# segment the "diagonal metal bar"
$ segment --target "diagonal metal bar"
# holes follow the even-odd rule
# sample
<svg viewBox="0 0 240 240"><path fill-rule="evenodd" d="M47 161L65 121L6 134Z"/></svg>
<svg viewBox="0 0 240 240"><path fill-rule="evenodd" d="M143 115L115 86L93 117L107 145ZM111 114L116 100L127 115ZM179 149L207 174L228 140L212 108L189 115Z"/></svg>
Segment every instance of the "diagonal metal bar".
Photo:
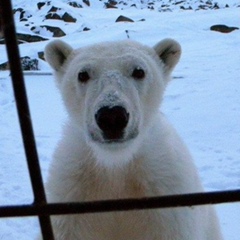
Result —
<svg viewBox="0 0 240 240"><path fill-rule="evenodd" d="M24 81L21 67L19 50L17 43L15 27L12 11L12 6L10 0L1 0L0 2L1 16L2 28L5 39L8 57L12 79L13 88L16 101L18 116L23 140L25 152L27 160L31 182L34 195L34 205L38 206L44 204L46 204L46 200L40 168L32 126L30 114ZM51 225L50 218L47 214L39 216L40 226L45 240L52 240L54 239Z"/></svg>
<svg viewBox="0 0 240 240"><path fill-rule="evenodd" d="M0 217L21 217L39 215L44 215L48 214L52 215L75 214L97 213L104 212L122 211L139 210L159 208L187 207L189 207L198 205L215 204L234 202L240 202L240 189L237 190L197 193L178 195L165 196L159 197L151 197L136 199L130 199L108 200L91 202L71 203L53 203L45 205L28 205L10 206L0 207Z"/></svg>

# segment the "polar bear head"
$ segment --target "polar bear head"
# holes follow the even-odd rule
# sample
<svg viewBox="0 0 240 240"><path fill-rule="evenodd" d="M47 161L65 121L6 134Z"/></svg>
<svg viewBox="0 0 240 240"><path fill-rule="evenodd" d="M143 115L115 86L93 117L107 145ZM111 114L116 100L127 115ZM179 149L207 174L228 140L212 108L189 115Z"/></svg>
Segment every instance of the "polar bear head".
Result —
<svg viewBox="0 0 240 240"><path fill-rule="evenodd" d="M164 89L170 78L170 74L180 57L181 53L180 45L174 40L170 39L166 39L156 44L153 48L145 46L135 41L129 41L105 42L77 49L74 50L70 45L62 41L58 40L51 42L46 46L45 53L46 60L54 70L56 80L71 121L85 136L86 141L93 150L98 159L110 160L109 158L130 160L136 152L153 121L159 109Z"/></svg>

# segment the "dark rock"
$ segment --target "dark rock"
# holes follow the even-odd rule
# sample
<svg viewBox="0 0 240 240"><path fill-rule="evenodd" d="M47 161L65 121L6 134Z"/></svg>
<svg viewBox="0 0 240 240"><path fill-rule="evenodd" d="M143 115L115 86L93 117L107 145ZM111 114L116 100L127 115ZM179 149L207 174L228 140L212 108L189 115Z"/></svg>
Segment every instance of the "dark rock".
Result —
<svg viewBox="0 0 240 240"><path fill-rule="evenodd" d="M49 9L48 13L52 12L50 13L57 12L59 10L60 10L62 9L54 6L52 6L50 10Z"/></svg>
<svg viewBox="0 0 240 240"><path fill-rule="evenodd" d="M112 8L116 9L117 7L116 6L109 3L105 3L105 8L109 9Z"/></svg>
<svg viewBox="0 0 240 240"><path fill-rule="evenodd" d="M183 1L179 1L174 4L177 5L185 2Z"/></svg>
<svg viewBox="0 0 240 240"><path fill-rule="evenodd" d="M192 10L192 7L190 6L188 7L180 6L180 9L185 10Z"/></svg>
<svg viewBox="0 0 240 240"><path fill-rule="evenodd" d="M27 11L26 11L22 8L16 8L18 9L13 9L13 14L16 14L18 11L20 13L19 18L20 21L24 21L22 20L25 19L32 17L32 14Z"/></svg>
<svg viewBox="0 0 240 240"><path fill-rule="evenodd" d="M61 16L56 13L48 13L45 17L45 19L59 20L61 20Z"/></svg>
<svg viewBox="0 0 240 240"><path fill-rule="evenodd" d="M170 5L166 4L162 4L160 8L159 9L160 12L171 12L171 10Z"/></svg>
<svg viewBox="0 0 240 240"><path fill-rule="evenodd" d="M210 8L206 5L201 4L201 5L198 6L198 10L206 10Z"/></svg>
<svg viewBox="0 0 240 240"><path fill-rule="evenodd" d="M116 20L115 22L135 22L133 20L129 18L122 15L120 15Z"/></svg>
<svg viewBox="0 0 240 240"><path fill-rule="evenodd" d="M108 0L108 3L114 6L117 5L118 2L114 0Z"/></svg>
<svg viewBox="0 0 240 240"><path fill-rule="evenodd" d="M32 17L32 14L26 11L22 8L16 8L18 9L13 9L13 13L15 14L19 12L20 13L19 18L20 21L24 21L26 18L26 20L31 17Z"/></svg>
<svg viewBox="0 0 240 240"><path fill-rule="evenodd" d="M38 54L38 58L43 60L46 61L45 58L44 53L45 52L41 51L36 54Z"/></svg>
<svg viewBox="0 0 240 240"><path fill-rule="evenodd" d="M61 37L67 35L65 33L61 28L52 26L42 26L44 27L49 31L53 33L53 37Z"/></svg>
<svg viewBox="0 0 240 240"><path fill-rule="evenodd" d="M33 16L29 13L25 11L22 11L20 14L20 20L25 19L32 17Z"/></svg>
<svg viewBox="0 0 240 240"><path fill-rule="evenodd" d="M13 9L13 14L18 13L16 12L20 12L20 13L24 11L24 9L22 8L16 8L18 9Z"/></svg>
<svg viewBox="0 0 240 240"><path fill-rule="evenodd" d="M43 28L47 29L46 30L51 32L52 34L53 32L53 37L61 37L66 35L64 31L62 31L62 29L58 27L52 26L42 25L38 27ZM34 26L34 27L31 28L31 32L32 31L36 34L40 34L40 32L39 28Z"/></svg>
<svg viewBox="0 0 240 240"><path fill-rule="evenodd" d="M38 59L31 59L30 57L26 56L21 58L20 57L22 68L22 70L26 71L33 70L39 70L38 63L39 63Z"/></svg>
<svg viewBox="0 0 240 240"><path fill-rule="evenodd" d="M74 18L69 14L66 12L65 12L62 17L62 20L65 22L76 22L77 21L76 18Z"/></svg>
<svg viewBox="0 0 240 240"><path fill-rule="evenodd" d="M39 70L39 65L38 67L39 62L38 59L31 59L30 57L26 56L25 57L21 57L20 59L22 68L22 70L26 71L33 70ZM8 70L10 69L9 62L5 62L5 63L0 64L0 70Z"/></svg>
<svg viewBox="0 0 240 240"><path fill-rule="evenodd" d="M1 71L8 70L10 69L9 64L10 63L7 62L0 64L0 69Z"/></svg>
<svg viewBox="0 0 240 240"><path fill-rule="evenodd" d="M117 8L116 4L117 6L117 1L113 0L107 0L109 1L104 3L106 8Z"/></svg>
<svg viewBox="0 0 240 240"><path fill-rule="evenodd" d="M229 33L235 30L237 30L240 28L236 27L230 27L225 25L217 24L219 25L214 25L210 27L210 30L215 31L217 31L223 33Z"/></svg>
<svg viewBox="0 0 240 240"><path fill-rule="evenodd" d="M43 2L38 2L37 5L37 6L39 10L47 3Z"/></svg>
<svg viewBox="0 0 240 240"><path fill-rule="evenodd" d="M88 0L83 0L83 4L84 3L88 6L90 6L90 1Z"/></svg>
<svg viewBox="0 0 240 240"><path fill-rule="evenodd" d="M22 18L20 21L22 22L27 21L29 20L25 18Z"/></svg>
<svg viewBox="0 0 240 240"><path fill-rule="evenodd" d="M69 14L66 12L62 15L64 16L61 16L58 14L54 12L49 12L45 17L45 19L59 20L63 20L65 22L75 22L77 21L76 18L74 18Z"/></svg>
<svg viewBox="0 0 240 240"><path fill-rule="evenodd" d="M150 6L152 5L148 6L148 9L153 10L154 10L154 6Z"/></svg>
<svg viewBox="0 0 240 240"><path fill-rule="evenodd" d="M85 28L84 26L83 31L87 31L92 30L90 28L86 27Z"/></svg>
<svg viewBox="0 0 240 240"><path fill-rule="evenodd" d="M206 2L207 5L212 5L212 2L209 0L207 1Z"/></svg>
<svg viewBox="0 0 240 240"><path fill-rule="evenodd" d="M213 9L219 9L220 7L219 8L218 3L215 3L213 7Z"/></svg>
<svg viewBox="0 0 240 240"><path fill-rule="evenodd" d="M26 41L19 39L17 39L17 44L21 44L26 43ZM0 39L0 46L2 44L6 44L5 38L1 38L3 39Z"/></svg>
<svg viewBox="0 0 240 240"><path fill-rule="evenodd" d="M16 36L17 34L17 38L20 43L31 42L36 42L48 40L48 39L42 37L37 35L33 35L27 34L17 33Z"/></svg>
<svg viewBox="0 0 240 240"><path fill-rule="evenodd" d="M82 8L82 5L76 2L68 2L69 5L75 8Z"/></svg>
<svg viewBox="0 0 240 240"><path fill-rule="evenodd" d="M49 6L51 3L51 1L46 1L48 2L38 2L37 5L38 9L40 10L43 6L47 4Z"/></svg>

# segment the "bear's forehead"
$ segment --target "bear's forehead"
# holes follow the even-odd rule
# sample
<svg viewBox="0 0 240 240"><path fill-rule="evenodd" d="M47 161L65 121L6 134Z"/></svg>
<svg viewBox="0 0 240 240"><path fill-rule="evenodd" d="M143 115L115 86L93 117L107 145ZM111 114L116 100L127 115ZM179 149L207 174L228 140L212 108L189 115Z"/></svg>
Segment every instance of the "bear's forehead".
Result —
<svg viewBox="0 0 240 240"><path fill-rule="evenodd" d="M116 58L118 59L127 55L131 55L136 57L139 55L148 55L151 51L151 49L136 42L130 41L120 41L118 42L106 42L98 44L93 45L75 50L75 56L78 56L79 58L86 59L112 58Z"/></svg>

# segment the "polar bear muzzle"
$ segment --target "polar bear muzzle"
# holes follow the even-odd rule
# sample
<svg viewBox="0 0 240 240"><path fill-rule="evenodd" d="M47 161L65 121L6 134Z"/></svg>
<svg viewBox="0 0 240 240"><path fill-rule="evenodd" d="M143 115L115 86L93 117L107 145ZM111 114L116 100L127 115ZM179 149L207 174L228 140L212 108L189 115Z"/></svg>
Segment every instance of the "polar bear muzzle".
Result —
<svg viewBox="0 0 240 240"><path fill-rule="evenodd" d="M125 108L121 106L117 106L111 107L106 106L101 108L100 108L95 115L95 119L98 126L101 129L103 136L104 139L111 142L119 141L123 138L124 134L124 130L126 127L128 123L129 119L129 114Z"/></svg>

